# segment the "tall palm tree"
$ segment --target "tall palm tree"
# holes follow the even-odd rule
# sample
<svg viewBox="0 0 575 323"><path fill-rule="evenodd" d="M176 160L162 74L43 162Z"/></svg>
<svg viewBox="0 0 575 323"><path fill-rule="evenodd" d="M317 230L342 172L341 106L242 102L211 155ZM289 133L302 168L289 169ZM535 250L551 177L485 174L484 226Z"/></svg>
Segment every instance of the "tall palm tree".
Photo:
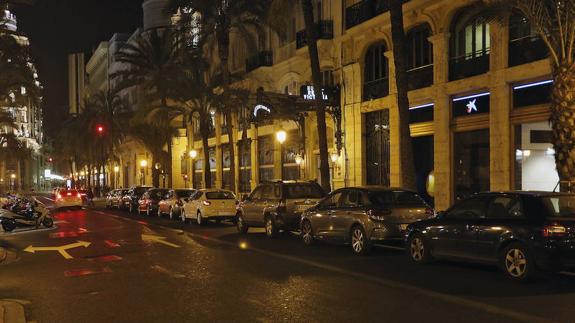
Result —
<svg viewBox="0 0 575 323"><path fill-rule="evenodd" d="M224 1L202 0L172 0L170 6L173 11L177 11L183 16L180 22L180 26L192 26L192 24L201 24L200 36L202 44L208 44L209 52L217 52L220 63L219 68L221 72L221 85L224 93L230 91L229 86L231 82L229 68L230 37L232 33L243 40L250 48L256 49L253 30L260 32L266 24L266 19L270 4L270 0L228 0ZM236 169L234 160L236 152L233 144L236 131L233 126L233 118L238 112L238 106L234 98L236 93L231 93L227 96L230 100L223 100L219 110L224 116L227 126L226 130L230 147L230 173L232 177L230 189L235 192ZM189 28L183 28L185 32L189 34ZM193 21L199 16L200 21Z"/></svg>
<svg viewBox="0 0 575 323"><path fill-rule="evenodd" d="M413 149L410 130L407 70L407 60L406 37L403 22L403 16L402 5L405 0L389 0L390 15L392 36L395 71L395 77L397 92L398 123L399 129L399 151L401 170L401 184L404 188L415 190L416 186L415 170L413 153Z"/></svg>
<svg viewBox="0 0 575 323"><path fill-rule="evenodd" d="M555 161L560 180L565 181L572 181L575 177L575 96L573 92L575 88L575 25L573 21L575 17L575 0L482 0L478 9L483 11L485 16L492 18L497 22L501 22L503 18L508 17L511 12L518 11L527 18L545 44L550 54L549 60L552 68L553 82L551 92L551 121L553 137L553 144L556 155Z"/></svg>
<svg viewBox="0 0 575 323"><path fill-rule="evenodd" d="M13 99L15 95L20 95L22 86L26 89L26 94L36 101L39 97L40 90L36 78L35 71L28 52L28 48L20 44L11 34L0 33L0 100Z"/></svg>
<svg viewBox="0 0 575 323"><path fill-rule="evenodd" d="M126 42L115 56L117 62L126 64L126 68L113 74L112 77L120 79L120 88L125 88L135 86L141 86L145 92L151 94L149 97L155 97L159 99L161 107L168 108L168 103L170 90L168 84L172 74L178 71L179 67L177 63L179 52L179 44L177 36L172 28L161 28L142 32L136 39L134 43ZM172 186L171 171L167 173L169 186ZM165 161L167 166L171 170L171 158ZM171 151L171 137L168 141L168 151Z"/></svg>

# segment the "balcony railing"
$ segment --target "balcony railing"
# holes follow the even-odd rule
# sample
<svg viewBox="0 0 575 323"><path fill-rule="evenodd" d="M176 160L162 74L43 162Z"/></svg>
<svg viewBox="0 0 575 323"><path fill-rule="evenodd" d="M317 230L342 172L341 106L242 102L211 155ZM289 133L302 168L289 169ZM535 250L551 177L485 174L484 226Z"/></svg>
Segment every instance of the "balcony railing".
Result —
<svg viewBox="0 0 575 323"><path fill-rule="evenodd" d="M525 37L519 39L511 40L509 43L509 55L508 64L510 67L519 65L543 59L548 57L549 53L547 48L544 42L538 37Z"/></svg>
<svg viewBox="0 0 575 323"><path fill-rule="evenodd" d="M387 96L389 93L389 78L384 78L378 80L364 83L363 90L363 100L366 101L373 99L381 98Z"/></svg>
<svg viewBox="0 0 575 323"><path fill-rule="evenodd" d="M318 39L333 39L333 20L321 20L316 24L316 28L318 35ZM298 49L307 46L307 41L305 29L296 33L296 48Z"/></svg>
<svg viewBox="0 0 575 323"><path fill-rule="evenodd" d="M433 85L433 64L423 66L414 68L407 71L408 81L408 89L413 90L427 87Z"/></svg>
<svg viewBox="0 0 575 323"><path fill-rule="evenodd" d="M482 74L488 72L490 64L489 63L489 58L490 56L488 51L483 51L482 55L468 56L458 57L450 59L449 68L449 77L450 81L452 81L474 76Z"/></svg>
<svg viewBox="0 0 575 323"><path fill-rule="evenodd" d="M246 72L248 72L253 71L253 70L263 66L272 66L273 64L273 55L272 51L260 51L259 53L247 59L246 60Z"/></svg>

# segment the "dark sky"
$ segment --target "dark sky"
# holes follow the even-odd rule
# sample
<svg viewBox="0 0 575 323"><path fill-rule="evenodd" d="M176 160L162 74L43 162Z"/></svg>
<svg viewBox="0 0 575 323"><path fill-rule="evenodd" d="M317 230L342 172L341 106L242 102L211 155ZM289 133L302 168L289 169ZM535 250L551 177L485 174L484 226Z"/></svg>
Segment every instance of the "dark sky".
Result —
<svg viewBox="0 0 575 323"><path fill-rule="evenodd" d="M48 135L54 134L60 123L65 117L68 103L67 70L67 54L82 51L86 53L86 63L89 58L93 49L102 41L109 40L114 33L119 32L130 33L142 25L142 12L141 5L144 0L35 0L35 4L30 6L23 6L12 8L18 19L18 29L29 36L32 48L32 54L37 64L41 80L44 86L44 126Z"/></svg>

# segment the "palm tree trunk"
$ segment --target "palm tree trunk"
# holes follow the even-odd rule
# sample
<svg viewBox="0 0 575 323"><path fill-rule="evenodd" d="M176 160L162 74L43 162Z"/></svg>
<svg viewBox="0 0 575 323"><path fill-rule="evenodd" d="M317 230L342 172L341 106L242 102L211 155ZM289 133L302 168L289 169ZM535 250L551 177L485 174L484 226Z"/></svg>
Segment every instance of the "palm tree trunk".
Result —
<svg viewBox="0 0 575 323"><path fill-rule="evenodd" d="M413 155L413 148L411 138L409 123L409 107L408 92L407 67L407 51L405 46L406 40L403 23L402 0L390 0L390 12L395 70L395 75L397 91L397 96L399 136L399 146L401 174L401 184L403 188L414 190L416 189L415 169Z"/></svg>
<svg viewBox="0 0 575 323"><path fill-rule="evenodd" d="M235 181L236 176L235 153L235 149L236 145L234 143L234 130L232 122L232 115L231 111L227 111L225 115L227 126L227 131L229 143L230 159L230 189L232 192L236 192Z"/></svg>
<svg viewBox="0 0 575 323"><path fill-rule="evenodd" d="M317 38L318 40L317 30L314 20L312 0L302 0L302 6L306 30L306 35L310 59L315 98L316 98L316 108L319 146L320 154L320 171L321 185L326 192L330 192L330 177L328 157L327 138L327 133L325 105L322 94L321 74L319 56L317 45Z"/></svg>
<svg viewBox="0 0 575 323"><path fill-rule="evenodd" d="M575 65L566 62L554 69L554 81L552 89L552 98L551 115L550 119L552 124L553 142L555 153L555 161L560 181L574 181L575 175L575 98L572 94L573 88L575 88ZM562 185L562 190L565 190L567 185Z"/></svg>
<svg viewBox="0 0 575 323"><path fill-rule="evenodd" d="M172 155L173 151L172 144L172 138L170 137L168 144L168 160L166 164L167 164L164 171L165 175L168 179L168 187L170 188L174 187L172 185L172 179L173 181L172 174Z"/></svg>
<svg viewBox="0 0 575 323"><path fill-rule="evenodd" d="M209 137L209 117L200 115L200 131L202 139L203 155L204 182L204 188L211 188L211 176L209 158L209 145L208 141Z"/></svg>

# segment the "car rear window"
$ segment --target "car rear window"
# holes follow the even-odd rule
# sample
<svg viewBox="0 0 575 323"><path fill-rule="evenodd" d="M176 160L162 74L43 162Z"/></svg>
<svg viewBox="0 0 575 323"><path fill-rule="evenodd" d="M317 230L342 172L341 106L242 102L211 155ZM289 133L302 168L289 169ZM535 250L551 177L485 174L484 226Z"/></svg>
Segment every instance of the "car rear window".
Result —
<svg viewBox="0 0 575 323"><path fill-rule="evenodd" d="M319 185L313 184L284 184L284 190L285 198L290 199L308 198L317 199L322 198L326 195L323 190Z"/></svg>
<svg viewBox="0 0 575 323"><path fill-rule="evenodd" d="M219 191L217 192L206 192L206 199L211 200L220 200L231 199L235 199L235 197L233 194L233 193L225 191Z"/></svg>
<svg viewBox="0 0 575 323"><path fill-rule="evenodd" d="M559 195L555 196L545 196L541 198L542 201L549 213L551 217L575 217L575 195Z"/></svg>
<svg viewBox="0 0 575 323"><path fill-rule="evenodd" d="M195 191L193 190L177 190L179 191L175 191L177 199L178 198L187 198L191 196Z"/></svg>
<svg viewBox="0 0 575 323"><path fill-rule="evenodd" d="M372 191L367 194L371 203L377 206L387 207L392 206L426 206L425 202L415 193L406 191Z"/></svg>

